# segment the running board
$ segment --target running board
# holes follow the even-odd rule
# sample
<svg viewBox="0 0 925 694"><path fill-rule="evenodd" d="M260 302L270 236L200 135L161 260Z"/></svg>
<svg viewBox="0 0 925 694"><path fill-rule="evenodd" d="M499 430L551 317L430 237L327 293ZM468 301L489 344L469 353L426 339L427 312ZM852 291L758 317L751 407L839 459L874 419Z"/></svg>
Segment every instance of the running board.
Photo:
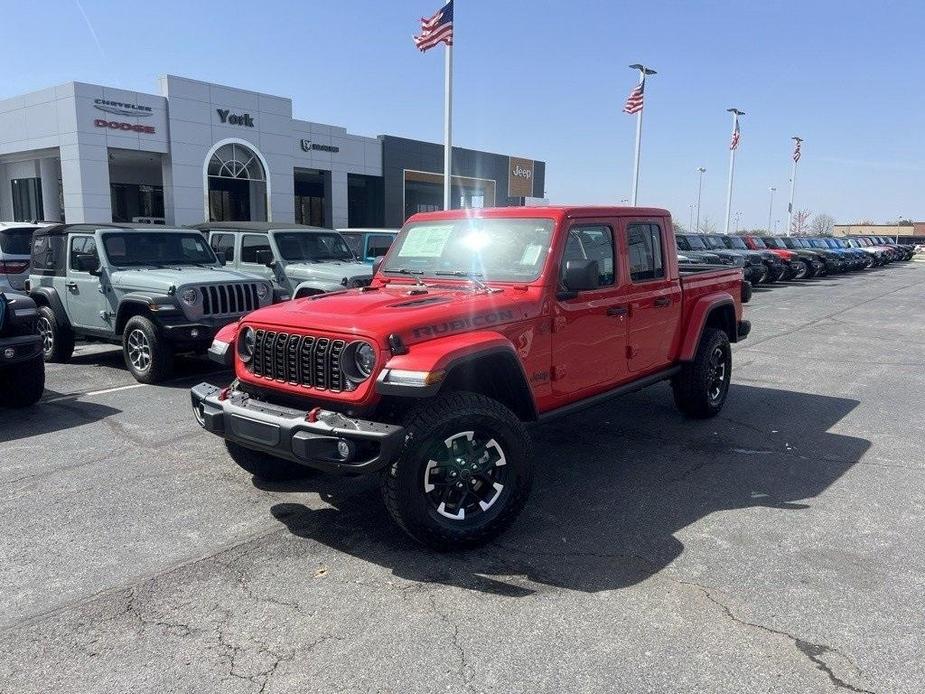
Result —
<svg viewBox="0 0 925 694"><path fill-rule="evenodd" d="M674 366L667 369L619 386L611 390L603 392L577 402L548 411L539 415L535 424L546 423L557 418L573 414L587 408L592 407L612 399L638 391L656 383L670 379L680 371L681 366Z"/></svg>

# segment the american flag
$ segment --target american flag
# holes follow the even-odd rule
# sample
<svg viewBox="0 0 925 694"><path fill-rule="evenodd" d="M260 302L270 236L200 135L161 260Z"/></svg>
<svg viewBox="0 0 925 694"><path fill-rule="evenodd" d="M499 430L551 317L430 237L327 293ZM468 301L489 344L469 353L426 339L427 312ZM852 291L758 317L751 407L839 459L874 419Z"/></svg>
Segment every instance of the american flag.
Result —
<svg viewBox="0 0 925 694"><path fill-rule="evenodd" d="M644 105L644 90L645 80L643 79L630 93L623 108L623 112L629 114L635 114L641 111Z"/></svg>
<svg viewBox="0 0 925 694"><path fill-rule="evenodd" d="M733 150L737 149L740 139L740 130L738 120L736 120L733 131L729 148Z"/></svg>
<svg viewBox="0 0 925 694"><path fill-rule="evenodd" d="M412 37L416 46L422 53L442 42L449 46L453 45L453 0L451 0L430 18L421 18L421 35Z"/></svg>
<svg viewBox="0 0 925 694"><path fill-rule="evenodd" d="M801 140L795 140L795 146L793 154L793 161L798 162L801 157Z"/></svg>

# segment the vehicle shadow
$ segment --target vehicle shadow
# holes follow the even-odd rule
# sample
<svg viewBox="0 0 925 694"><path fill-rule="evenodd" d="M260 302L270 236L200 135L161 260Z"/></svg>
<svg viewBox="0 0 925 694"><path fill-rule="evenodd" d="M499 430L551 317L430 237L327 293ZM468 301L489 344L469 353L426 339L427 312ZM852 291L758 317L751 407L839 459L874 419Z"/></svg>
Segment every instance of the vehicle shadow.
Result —
<svg viewBox="0 0 925 694"><path fill-rule="evenodd" d="M59 431L65 430L101 420L121 412L121 410L92 402L81 401L58 392L46 389L42 400L30 407L18 409L0 408L0 444Z"/></svg>
<svg viewBox="0 0 925 694"><path fill-rule="evenodd" d="M276 491L316 491L331 507L314 511L301 504L276 504L270 512L295 535L389 569L394 575L410 581L444 584L515 597L531 594L544 585L591 592L629 587L664 569L685 550L676 533L715 512L763 507L798 513L853 466L871 446L867 440L828 432L858 404L855 400L734 384L724 415L706 422L683 419L672 407L666 386L655 387L534 430L536 478L531 499L519 520L495 542L473 551L443 554L427 550L407 538L387 517L374 480L339 479L321 476L290 484L266 486Z"/></svg>
<svg viewBox="0 0 925 694"><path fill-rule="evenodd" d="M186 388L202 380L208 381L212 378L220 375L224 376L224 384L231 380L230 372L227 368L213 362L205 356L183 354L175 357L173 372L169 380L157 385L163 387ZM110 368L125 372L131 379L131 375L125 365L122 350L116 346L111 349L89 351L76 354L68 361L68 365L83 366L97 368Z"/></svg>

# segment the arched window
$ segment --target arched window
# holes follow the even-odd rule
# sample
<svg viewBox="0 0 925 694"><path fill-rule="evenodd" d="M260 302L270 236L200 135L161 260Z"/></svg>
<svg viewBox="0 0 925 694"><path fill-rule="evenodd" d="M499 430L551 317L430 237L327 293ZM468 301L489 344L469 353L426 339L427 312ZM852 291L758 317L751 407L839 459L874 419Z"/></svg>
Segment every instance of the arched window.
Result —
<svg viewBox="0 0 925 694"><path fill-rule="evenodd" d="M216 150L209 163L208 172L209 177L228 178L255 181L265 181L265 173L262 165L255 152L244 146L236 143L231 143L223 146Z"/></svg>

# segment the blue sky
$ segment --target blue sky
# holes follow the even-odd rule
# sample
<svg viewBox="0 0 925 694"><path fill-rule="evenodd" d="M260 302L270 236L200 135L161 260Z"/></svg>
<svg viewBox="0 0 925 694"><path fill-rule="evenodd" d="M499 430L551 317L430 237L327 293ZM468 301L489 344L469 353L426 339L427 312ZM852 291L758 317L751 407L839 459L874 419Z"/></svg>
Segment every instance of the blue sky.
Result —
<svg viewBox="0 0 925 694"><path fill-rule="evenodd" d="M733 207L747 227L767 227L770 184L777 186L774 217L785 221L792 134L806 138L798 175L796 207L833 215L839 221L925 219L925 67L921 43L925 6L911 2L628 2L492 0L456 0L455 144L546 160L548 197L555 202L614 203L630 196L634 120L620 111L635 78L626 65L643 61L659 71L647 84L640 203L668 207L683 225L696 198L696 167L705 165L703 215L723 226L730 125L727 106L744 110ZM24 3L2 0L4 70L0 98L76 79L153 93L157 75L169 73L292 97L295 117L341 125L360 135L394 134L442 141L442 47L421 55L410 42L419 17L434 11L440 0L258 2L163 0L148 4L91 0Z"/></svg>

